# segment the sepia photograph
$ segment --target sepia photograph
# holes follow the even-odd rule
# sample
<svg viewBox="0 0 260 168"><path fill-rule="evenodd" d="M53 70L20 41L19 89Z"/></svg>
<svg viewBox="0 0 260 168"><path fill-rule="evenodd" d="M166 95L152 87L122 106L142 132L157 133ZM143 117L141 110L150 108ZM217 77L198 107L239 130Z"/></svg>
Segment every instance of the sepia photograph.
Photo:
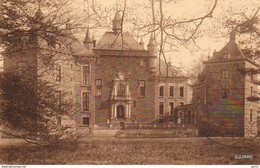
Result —
<svg viewBox="0 0 260 168"><path fill-rule="evenodd" d="M109 166L145 166L184 167L188 166L209 167L213 166L220 167L238 166L252 168L260 168L260 0L255 0L0 0L0 168L18 168L64 166L77 167L98 165Z"/></svg>

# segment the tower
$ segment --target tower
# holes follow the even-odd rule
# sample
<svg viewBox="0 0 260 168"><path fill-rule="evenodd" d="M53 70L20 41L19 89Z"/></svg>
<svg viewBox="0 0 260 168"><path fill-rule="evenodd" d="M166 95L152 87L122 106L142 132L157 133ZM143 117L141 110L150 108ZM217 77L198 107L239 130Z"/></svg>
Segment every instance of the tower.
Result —
<svg viewBox="0 0 260 168"><path fill-rule="evenodd" d="M157 48L154 37L153 33L151 33L150 39L148 45L147 45L149 57L150 57L149 60L149 69L150 67L152 71L155 71L156 67L157 52Z"/></svg>

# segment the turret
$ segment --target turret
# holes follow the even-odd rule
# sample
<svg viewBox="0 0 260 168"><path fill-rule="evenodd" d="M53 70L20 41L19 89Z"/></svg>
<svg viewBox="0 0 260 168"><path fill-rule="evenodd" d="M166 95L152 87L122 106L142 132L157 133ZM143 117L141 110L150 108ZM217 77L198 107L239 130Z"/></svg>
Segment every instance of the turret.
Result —
<svg viewBox="0 0 260 168"><path fill-rule="evenodd" d="M43 14L41 10L40 6L39 4L37 11L36 11L34 16L35 18L35 19L32 24L33 24L32 29L39 29L41 26L41 22L43 19Z"/></svg>
<svg viewBox="0 0 260 168"><path fill-rule="evenodd" d="M149 39L149 44L147 45L149 57L150 57L149 60L149 69L150 67L152 71L155 71L156 67L157 51L157 46L155 42L155 37L154 39L153 33L151 33L150 40Z"/></svg>
<svg viewBox="0 0 260 168"><path fill-rule="evenodd" d="M113 30L116 34L117 33L121 32L121 27L122 19L117 9L115 16L113 20Z"/></svg>
<svg viewBox="0 0 260 168"><path fill-rule="evenodd" d="M93 48L93 42L90 37L89 29L88 27L86 34L85 39L83 43L86 49L88 50L92 50Z"/></svg>

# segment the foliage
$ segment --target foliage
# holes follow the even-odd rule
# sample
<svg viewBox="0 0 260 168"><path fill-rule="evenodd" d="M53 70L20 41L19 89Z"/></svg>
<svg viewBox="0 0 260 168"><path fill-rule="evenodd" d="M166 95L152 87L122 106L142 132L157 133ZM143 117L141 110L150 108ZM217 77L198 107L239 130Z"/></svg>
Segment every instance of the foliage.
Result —
<svg viewBox="0 0 260 168"><path fill-rule="evenodd" d="M53 144L58 142L63 135L66 128L56 124L55 119L56 117L67 113L67 112L71 107L71 102L63 100L60 107L58 103L59 101L55 99L55 94L57 91L54 86L50 85L48 82L39 80L33 80L31 77L25 76L22 74L11 72L2 72L0 75L1 105L1 110L0 116L2 131L7 134L15 137L24 139L29 142L43 145L48 144Z"/></svg>
<svg viewBox="0 0 260 168"><path fill-rule="evenodd" d="M59 0L55 1L47 0L31 0L27 1L7 0L1 0L0 33L0 38L1 46L4 50L4 57L8 59L14 57L18 58L14 61L26 60L28 63L26 71L20 72L15 71L9 72L1 72L0 77L1 105L2 111L1 116L2 132L8 135L23 139L29 142L41 145L55 144L69 140L73 141L77 137L70 132L65 133L68 128L56 125L55 118L67 113L71 107L71 102L65 100L59 101L55 99L58 90L56 85L44 78L45 74L55 73L56 68L61 66L64 62L69 60L73 54L72 43L75 39L71 32L71 30L78 26L77 21L77 17L71 14L73 9L69 0ZM30 60L29 56L38 56ZM66 94L64 91L60 94Z"/></svg>

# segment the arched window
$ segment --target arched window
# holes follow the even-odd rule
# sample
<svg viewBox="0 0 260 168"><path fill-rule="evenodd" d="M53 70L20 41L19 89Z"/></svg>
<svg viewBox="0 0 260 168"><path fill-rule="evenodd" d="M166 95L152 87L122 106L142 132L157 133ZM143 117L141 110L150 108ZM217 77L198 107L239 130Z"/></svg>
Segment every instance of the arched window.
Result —
<svg viewBox="0 0 260 168"><path fill-rule="evenodd" d="M125 96L125 86L123 84L119 84L118 87L118 91L117 96Z"/></svg>

